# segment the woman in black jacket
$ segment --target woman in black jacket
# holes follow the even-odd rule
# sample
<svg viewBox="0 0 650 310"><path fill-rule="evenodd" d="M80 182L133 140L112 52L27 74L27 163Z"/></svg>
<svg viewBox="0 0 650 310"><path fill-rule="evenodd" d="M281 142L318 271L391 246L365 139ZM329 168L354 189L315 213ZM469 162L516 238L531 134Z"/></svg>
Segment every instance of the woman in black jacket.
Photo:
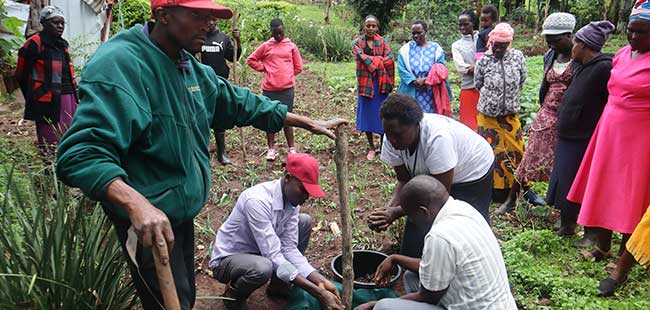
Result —
<svg viewBox="0 0 650 310"><path fill-rule="evenodd" d="M575 234L576 222L580 206L566 199L568 193L579 168L592 135L608 99L608 92L607 85L612 67L612 54L601 54L601 49L614 27L609 21L598 21L586 25L575 34L572 52L573 60L579 64L574 73L573 80L564 95L562 104L558 112L558 136L553 167L546 201L559 209L561 214L558 235L563 236L571 236ZM589 239L585 238L575 245L587 248L590 244Z"/></svg>

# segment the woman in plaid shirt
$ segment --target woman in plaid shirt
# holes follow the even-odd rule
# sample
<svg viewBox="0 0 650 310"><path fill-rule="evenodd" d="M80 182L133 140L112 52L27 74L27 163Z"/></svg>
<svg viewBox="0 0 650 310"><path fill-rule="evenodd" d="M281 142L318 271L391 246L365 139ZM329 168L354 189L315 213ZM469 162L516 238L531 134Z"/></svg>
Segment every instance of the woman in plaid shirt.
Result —
<svg viewBox="0 0 650 310"><path fill-rule="evenodd" d="M378 21L376 17L369 15L364 20L363 26L364 34L357 38L353 43L353 51L356 63L356 73L358 84L357 130L364 131L369 143L369 148L367 156L368 161L374 159L376 153L373 137L373 133L381 135L380 142L383 137L383 130L379 116L379 111L382 103L394 87L394 66L393 55L389 45L377 32L378 28Z"/></svg>
<svg viewBox="0 0 650 310"><path fill-rule="evenodd" d="M54 156L56 146L71 122L77 106L76 84L73 69L68 51L68 42L62 38L65 22L62 10L54 6L47 6L40 11L40 20L44 30L29 38L19 50L19 57L15 74L25 98L25 104L24 119L35 121L39 147L42 154L47 160Z"/></svg>

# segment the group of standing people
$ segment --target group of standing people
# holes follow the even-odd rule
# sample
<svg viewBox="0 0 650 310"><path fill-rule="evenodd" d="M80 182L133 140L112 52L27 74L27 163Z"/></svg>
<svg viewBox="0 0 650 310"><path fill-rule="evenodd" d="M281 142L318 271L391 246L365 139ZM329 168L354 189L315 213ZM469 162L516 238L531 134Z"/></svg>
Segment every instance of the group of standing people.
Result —
<svg viewBox="0 0 650 310"><path fill-rule="evenodd" d="M576 245L594 247L581 257L597 260L610 258L612 230L625 234L613 272L599 284L600 295L611 295L624 282L635 261L650 266L650 142L634 137L650 128L650 0L637 0L627 26L628 45L613 56L600 52L614 26L605 21L589 23L574 34L575 18L567 13L553 13L544 21L543 34L550 49L544 57L544 77L540 91L541 110L529 130L528 146L524 152L523 133L519 119L520 94L528 74L523 53L511 47L515 32L509 24L499 22L495 7L483 7L479 23L474 11L464 11L458 19L462 38L452 46L453 60L462 76L461 123L449 118L451 95L442 47L426 39L428 24L418 21L411 26L413 40L401 47L397 56L397 70L401 79L397 94L390 94L395 85L395 65L390 47L377 32L379 21L371 15L364 20L364 34L353 43L359 86L358 129L366 132L370 146L367 159L375 158L373 133L382 134L381 159L395 169L397 184L387 207L370 214L369 226L380 232L401 216L408 216L401 256L394 256L385 265L401 264L420 276L410 277L411 301L400 306L420 306L424 303L471 308L481 305L515 308L498 244L490 230L488 209L495 189L503 190L509 196L498 212L512 211L516 195L523 189L529 202L554 205L562 212L557 234L574 236L577 223L586 227L586 237ZM91 197L101 201L125 251L129 238L138 239L136 260L128 264L145 309L155 308L160 295L153 268L151 247L175 243L171 253L163 252L162 262L171 266L183 308L191 308L195 299L193 219L207 201L210 185L209 143L210 131L250 125L273 133L285 127L290 153L284 178L258 185L242 195L229 221L220 231L211 264L219 280L228 284L230 296L241 301L271 278L284 290L291 283L305 288L331 309L342 308L335 287L304 259L311 223L297 208L309 198L325 195L318 185L318 165L312 157L295 152L290 125L333 137L328 129L345 121L317 121L291 113L296 76L303 68L296 45L285 37L282 20L270 21L273 38L261 45L246 61L254 69L264 73L263 92L274 101L226 82L228 71L209 70L192 56L203 51L202 61L208 63L220 42L214 19L232 17L231 10L206 0L151 1L154 21L126 30L101 46L88 64L78 89L63 33L65 20L60 9L48 6L39 15L45 30L29 39L21 49L16 74L26 99L25 118L35 120L41 153L50 156L61 132L67 130L58 149L56 174L67 184L79 187ZM529 182L551 180L546 202L529 191ZM475 229L481 238L474 239L456 234L458 224ZM272 135L267 135L269 161L277 156ZM378 309L395 307L392 301L378 304ZM137 74L143 77L138 82L130 78ZM486 285L475 286L477 277ZM260 268L240 267L249 263Z"/></svg>
<svg viewBox="0 0 650 310"><path fill-rule="evenodd" d="M482 136L491 148L491 156L483 155L472 135L466 134L448 118L419 113L436 112L441 115L435 96L429 97L422 92L437 64L445 61L435 56L437 45L427 45L420 35L427 30L425 24L416 21L412 26L413 40L402 47L398 56L398 70L401 80L398 95L390 94L381 106L379 116L386 136L381 152L383 161L394 167L398 180L393 197L384 208L373 212L368 219L371 229L383 231L396 219L408 213L399 198L401 190L417 175L430 175L443 184L452 197L466 201L489 221L481 202L480 177L469 183L475 186L469 194L454 192L468 165L474 167L474 176L480 176L478 161L490 162L492 194L502 194L504 202L495 212L499 215L513 210L519 193L523 190L525 199L536 205L554 205L562 214L555 228L560 236L575 236L577 224L585 225L585 237L576 243L576 247L592 247L591 251L581 253L580 258L600 260L610 257L612 230L623 233L623 243L617 259L612 263L613 272L599 284L600 295L609 296L624 282L635 259L647 266L650 256L649 215L645 212L650 204L649 167L650 145L644 142L633 143L634 133L642 132L648 122L647 94L650 65L646 58L650 49L650 1L640 0L635 3L627 28L628 45L613 56L601 51L614 27L609 21L590 22L574 34L576 22L574 15L562 12L552 14L544 21L542 34L549 48L544 57L544 74L539 93L540 109L534 121L528 128L528 145L524 147L523 130L519 118L521 93L527 77L526 61L522 52L512 48L514 29L506 23L498 23L496 9L484 8L481 15L481 32L473 28L478 19L472 10L463 11L458 19L462 37L451 46L456 66L462 76L461 121ZM416 219L407 221L401 252L408 257L423 257L424 235L433 229L431 225L418 226ZM530 182L550 181L546 200L539 198L530 188ZM417 70L429 56L428 74ZM626 248L625 244L633 231L636 235ZM484 51L479 50L483 38L487 38ZM357 68L365 66L357 57ZM466 155L472 151L474 163ZM364 96L360 90L360 105Z"/></svg>

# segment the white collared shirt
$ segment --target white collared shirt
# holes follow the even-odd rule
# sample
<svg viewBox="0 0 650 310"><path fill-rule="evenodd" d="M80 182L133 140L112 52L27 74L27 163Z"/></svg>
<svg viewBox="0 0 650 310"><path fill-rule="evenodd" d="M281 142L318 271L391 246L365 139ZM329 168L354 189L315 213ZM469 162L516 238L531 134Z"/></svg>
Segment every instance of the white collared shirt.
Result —
<svg viewBox="0 0 650 310"><path fill-rule="evenodd" d="M315 270L297 248L298 240L299 206L294 207L284 203L281 186L281 179L256 185L244 191L240 196L232 212L217 232L209 265L213 269L219 264L222 258L236 254L258 254L267 258L273 263L273 268L279 278L287 283L293 281L298 273L306 277Z"/></svg>
<svg viewBox="0 0 650 310"><path fill-rule="evenodd" d="M496 238L482 215L470 205L462 201L450 197L438 214L426 238L422 258L419 269L420 284L426 289L432 291L439 291L449 288L439 303L448 310L461 309L488 309L501 310L518 309L510 290L505 264Z"/></svg>

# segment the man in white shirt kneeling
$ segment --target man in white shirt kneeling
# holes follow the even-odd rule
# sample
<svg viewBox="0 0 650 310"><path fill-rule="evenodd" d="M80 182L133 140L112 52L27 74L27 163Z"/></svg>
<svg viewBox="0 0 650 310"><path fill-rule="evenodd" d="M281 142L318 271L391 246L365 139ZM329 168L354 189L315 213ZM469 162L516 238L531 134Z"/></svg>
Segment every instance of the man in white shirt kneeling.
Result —
<svg viewBox="0 0 650 310"><path fill-rule="evenodd" d="M504 261L496 238L487 223L476 209L465 202L451 198L442 183L433 177L425 175L420 175L411 179L402 189L400 193L401 206L411 221L416 221L418 225L432 225L426 237L422 259L399 255L391 255L378 267L375 277L376 284L386 284L390 277L390 272L394 265L398 264L407 270L404 276L404 286L407 294L399 298L384 299L359 306L356 310L372 309L376 310L395 309L423 310L442 309L490 309L501 310L518 309L511 293Z"/></svg>

